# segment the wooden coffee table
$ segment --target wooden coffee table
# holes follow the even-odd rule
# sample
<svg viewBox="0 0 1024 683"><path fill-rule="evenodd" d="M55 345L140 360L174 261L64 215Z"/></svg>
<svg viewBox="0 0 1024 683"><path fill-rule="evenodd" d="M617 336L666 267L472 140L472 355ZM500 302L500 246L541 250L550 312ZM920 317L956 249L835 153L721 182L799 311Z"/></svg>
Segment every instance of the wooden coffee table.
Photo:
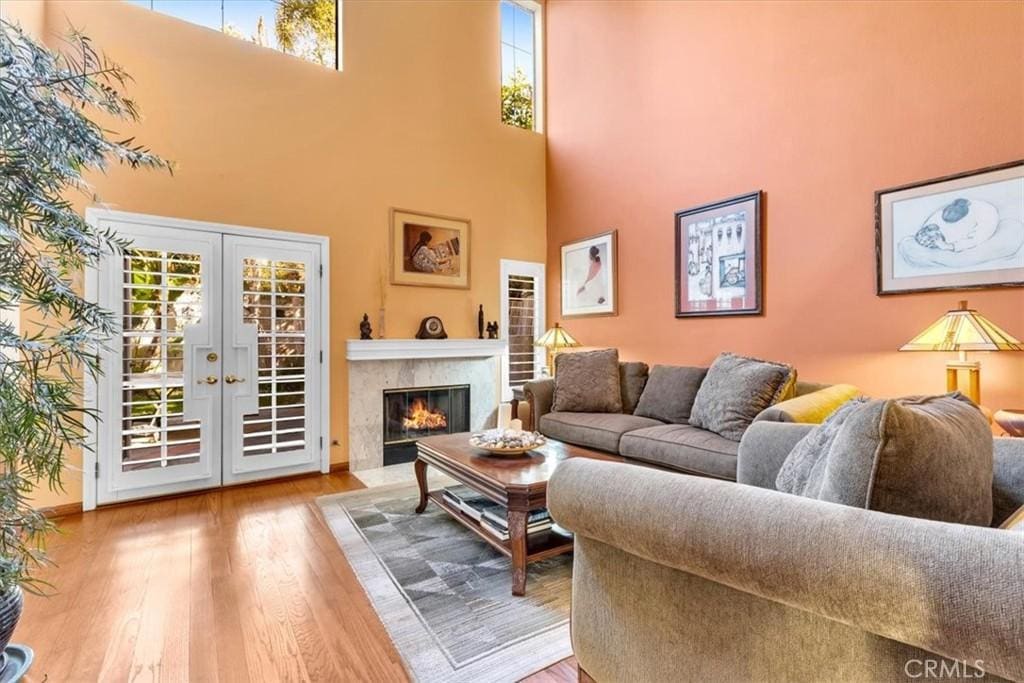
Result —
<svg viewBox="0 0 1024 683"><path fill-rule="evenodd" d="M415 471L421 497L416 513L422 513L430 500L499 551L512 559L512 595L525 595L526 564L571 551L573 545L572 538L553 529L527 534L527 521L529 512L547 507L547 486L549 478L559 463L570 457L585 457L614 461L624 460L616 456L549 439L546 445L521 456L507 457L493 456L468 444L469 432L419 439ZM444 500L442 491L428 491L427 466L434 467L461 483L508 509L509 541L504 542L485 531L481 524Z"/></svg>

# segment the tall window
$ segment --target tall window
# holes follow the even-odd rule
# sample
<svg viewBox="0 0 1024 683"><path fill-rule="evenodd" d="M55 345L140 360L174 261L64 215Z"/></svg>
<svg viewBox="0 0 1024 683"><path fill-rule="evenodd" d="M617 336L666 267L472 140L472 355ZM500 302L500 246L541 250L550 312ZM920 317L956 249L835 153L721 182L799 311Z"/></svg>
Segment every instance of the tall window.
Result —
<svg viewBox="0 0 1024 683"><path fill-rule="evenodd" d="M341 0L125 0L133 4L222 32L228 35L330 67L341 69L340 29L341 23Z"/></svg>
<svg viewBox="0 0 1024 683"><path fill-rule="evenodd" d="M530 130L540 130L540 96L542 75L541 6L532 0L500 0L502 67L501 84L502 122Z"/></svg>
<svg viewBox="0 0 1024 683"><path fill-rule="evenodd" d="M499 329L503 338L508 340L507 362L503 364L503 400L511 399L511 390L539 377L545 365L544 349L534 346L534 341L545 332L545 266L541 263L508 260L502 259L500 263L501 290L500 311L501 315Z"/></svg>

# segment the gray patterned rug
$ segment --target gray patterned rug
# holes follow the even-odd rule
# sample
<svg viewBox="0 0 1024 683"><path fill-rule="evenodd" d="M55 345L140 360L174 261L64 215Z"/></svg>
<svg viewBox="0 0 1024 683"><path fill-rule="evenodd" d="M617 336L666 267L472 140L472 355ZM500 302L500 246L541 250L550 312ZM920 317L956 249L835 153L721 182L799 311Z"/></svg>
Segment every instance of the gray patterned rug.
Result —
<svg viewBox="0 0 1024 683"><path fill-rule="evenodd" d="M423 683L471 681L516 681L571 655L568 624L571 575L571 554L529 565L527 595L519 598L511 596L509 560L482 541L431 503L421 516L413 512L419 498L415 485L399 484L317 498L324 516L397 648L412 678Z"/></svg>

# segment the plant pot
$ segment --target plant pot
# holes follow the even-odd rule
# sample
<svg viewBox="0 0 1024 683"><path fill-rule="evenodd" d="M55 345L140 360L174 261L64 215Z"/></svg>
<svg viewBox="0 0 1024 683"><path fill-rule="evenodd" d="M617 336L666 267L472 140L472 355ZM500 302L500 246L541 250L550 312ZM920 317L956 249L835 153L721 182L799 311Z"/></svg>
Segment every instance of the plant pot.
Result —
<svg viewBox="0 0 1024 683"><path fill-rule="evenodd" d="M20 586L15 586L0 594L0 651L6 648L20 619L23 607L23 593ZM0 659L0 672L6 662L6 656Z"/></svg>

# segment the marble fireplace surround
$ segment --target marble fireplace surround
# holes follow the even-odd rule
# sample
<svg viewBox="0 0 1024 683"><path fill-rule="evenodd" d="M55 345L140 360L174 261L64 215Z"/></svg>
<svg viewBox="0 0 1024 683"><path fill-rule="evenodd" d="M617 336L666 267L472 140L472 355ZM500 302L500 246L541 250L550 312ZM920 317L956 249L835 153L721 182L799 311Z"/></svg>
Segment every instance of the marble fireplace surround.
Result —
<svg viewBox="0 0 1024 683"><path fill-rule="evenodd" d="M348 374L349 438L349 469L355 471L383 467L383 393L385 389L402 389L461 384L470 385L470 429L477 430L495 426L500 395L501 361L507 348L506 340L476 340L472 339L428 340L386 339L382 340L348 340L346 351Z"/></svg>

